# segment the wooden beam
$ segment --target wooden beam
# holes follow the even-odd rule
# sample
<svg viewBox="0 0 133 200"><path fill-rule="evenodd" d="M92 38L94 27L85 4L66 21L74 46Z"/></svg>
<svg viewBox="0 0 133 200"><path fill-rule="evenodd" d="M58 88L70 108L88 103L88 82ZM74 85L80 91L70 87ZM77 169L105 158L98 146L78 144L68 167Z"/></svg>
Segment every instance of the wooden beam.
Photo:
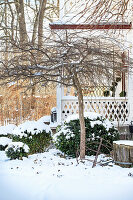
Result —
<svg viewBox="0 0 133 200"><path fill-rule="evenodd" d="M53 29L87 29L96 30L111 29L131 29L132 27L132 23L127 23L123 24L125 23L117 24L118 23L114 24L49 24L50 28Z"/></svg>

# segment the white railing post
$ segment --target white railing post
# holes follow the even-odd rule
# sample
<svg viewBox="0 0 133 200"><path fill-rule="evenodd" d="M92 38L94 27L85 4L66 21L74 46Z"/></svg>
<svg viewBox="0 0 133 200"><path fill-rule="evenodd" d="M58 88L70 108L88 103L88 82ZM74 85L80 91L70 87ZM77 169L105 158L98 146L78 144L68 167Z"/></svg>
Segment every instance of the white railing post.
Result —
<svg viewBox="0 0 133 200"><path fill-rule="evenodd" d="M60 124L61 124L62 120L62 98L64 95L64 88L62 84L58 83L57 85L56 94L56 100L57 116L57 123ZM62 21L64 16L65 10L65 0L60 0L59 3L59 20L60 20ZM62 38L63 33L61 36Z"/></svg>
<svg viewBox="0 0 133 200"><path fill-rule="evenodd" d="M129 106L129 121L128 119L129 122L133 121L133 66L130 66L129 71L129 79L128 88L128 92ZM133 55L132 58L133 60Z"/></svg>
<svg viewBox="0 0 133 200"><path fill-rule="evenodd" d="M128 122L129 124L132 120L133 122L133 63L132 65L133 61L133 31L132 29L128 32L127 39L128 40L130 47L130 49L129 56L130 54L129 59L130 59L129 64L129 69L128 84L128 95L129 111L129 117Z"/></svg>
<svg viewBox="0 0 133 200"><path fill-rule="evenodd" d="M128 98L129 110L128 108L129 112L128 123L130 123L133 119L133 67L131 63L133 63L133 29L132 29L130 30L129 30L127 34L125 36L126 41L127 45L126 45L129 49L129 59L131 59L131 61L132 62L129 61L129 67L128 82ZM129 22L132 22L133 20L133 14L132 10L133 6L133 1L131 0L130 1L128 10L129 8L130 12L128 14L127 18Z"/></svg>
<svg viewBox="0 0 133 200"><path fill-rule="evenodd" d="M61 106L62 102L62 94L63 96L62 92L63 94L62 90L65 88L62 88L61 84L58 83L57 86L56 97L57 101L56 105L57 104L56 106L57 110L57 123L60 124L61 124L62 119L61 118L62 108L62 104Z"/></svg>

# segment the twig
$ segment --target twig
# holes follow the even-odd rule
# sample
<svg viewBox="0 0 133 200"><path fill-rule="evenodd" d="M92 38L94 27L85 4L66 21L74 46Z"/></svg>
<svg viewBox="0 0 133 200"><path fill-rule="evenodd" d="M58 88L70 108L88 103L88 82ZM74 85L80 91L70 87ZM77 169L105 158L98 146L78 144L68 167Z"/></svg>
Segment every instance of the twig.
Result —
<svg viewBox="0 0 133 200"><path fill-rule="evenodd" d="M103 138L100 138L100 143L95 157L92 168L94 168L96 165L99 153L102 143Z"/></svg>

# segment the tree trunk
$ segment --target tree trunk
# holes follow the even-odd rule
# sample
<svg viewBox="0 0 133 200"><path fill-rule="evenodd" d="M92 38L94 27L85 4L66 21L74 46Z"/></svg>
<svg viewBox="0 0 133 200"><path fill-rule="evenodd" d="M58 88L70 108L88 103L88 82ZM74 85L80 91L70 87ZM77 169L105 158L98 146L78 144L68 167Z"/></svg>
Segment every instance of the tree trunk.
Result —
<svg viewBox="0 0 133 200"><path fill-rule="evenodd" d="M31 109L35 109L35 104L36 100L35 95L35 85L33 85L31 89L32 89L31 94Z"/></svg>
<svg viewBox="0 0 133 200"><path fill-rule="evenodd" d="M35 42L37 34L38 21L39 15L39 11L36 15L36 16L33 28L32 42L33 47L35 44Z"/></svg>
<svg viewBox="0 0 133 200"><path fill-rule="evenodd" d="M82 90L81 87L78 91L78 96L79 108L79 112L80 128L80 159L84 159L85 157L85 140L86 136L85 127L84 112L83 97Z"/></svg>
<svg viewBox="0 0 133 200"><path fill-rule="evenodd" d="M46 7L47 0L41 0L40 3L39 17L38 21L39 19L38 26L38 48L41 48L43 43L43 25L44 15Z"/></svg>
<svg viewBox="0 0 133 200"><path fill-rule="evenodd" d="M20 44L22 45L28 42L28 37L26 27L25 17L24 10L24 1L22 0L15 0L15 4L17 13L19 26L20 40Z"/></svg>
<svg viewBox="0 0 133 200"><path fill-rule="evenodd" d="M80 129L80 159L84 159L85 157L85 144L86 134L85 127L84 112L84 107L83 98L82 89L76 73L75 71L74 76L75 87L78 92L78 96L79 108L79 113Z"/></svg>

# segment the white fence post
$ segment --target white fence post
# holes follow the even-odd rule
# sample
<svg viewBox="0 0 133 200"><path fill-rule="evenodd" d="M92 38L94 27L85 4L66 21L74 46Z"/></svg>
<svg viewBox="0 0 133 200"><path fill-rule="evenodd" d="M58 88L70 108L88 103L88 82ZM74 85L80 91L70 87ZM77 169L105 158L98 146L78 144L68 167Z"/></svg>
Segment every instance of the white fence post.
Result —
<svg viewBox="0 0 133 200"><path fill-rule="evenodd" d="M128 85L128 94L129 110L129 117L128 122L131 123L129 122L133 121L133 67L131 63L132 62L133 63L133 34L133 30L131 29L128 34L127 37L127 39L130 44L129 43L130 47L130 53L129 51L130 56L129 57L131 58L128 58L132 61L131 62L129 62L129 70Z"/></svg>
<svg viewBox="0 0 133 200"><path fill-rule="evenodd" d="M64 86L63 88L61 84L57 84L57 89L56 94L57 104L56 102L57 106L56 104L57 110L57 123L60 124L61 124L62 118L61 120L62 108L62 104L61 106L62 102L62 96L64 96Z"/></svg>
<svg viewBox="0 0 133 200"><path fill-rule="evenodd" d="M58 83L57 85L56 94L56 100L57 116L57 123L60 124L61 124L62 120L62 96L64 96L64 86L63 88L62 84ZM59 3L59 19L62 20L63 20L64 15L65 11L65 0L60 0ZM63 35L62 33L61 38Z"/></svg>
<svg viewBox="0 0 133 200"><path fill-rule="evenodd" d="M133 70L131 66L130 65L129 72L129 77L128 92L129 106L129 121L128 119L129 122L133 121Z"/></svg>

